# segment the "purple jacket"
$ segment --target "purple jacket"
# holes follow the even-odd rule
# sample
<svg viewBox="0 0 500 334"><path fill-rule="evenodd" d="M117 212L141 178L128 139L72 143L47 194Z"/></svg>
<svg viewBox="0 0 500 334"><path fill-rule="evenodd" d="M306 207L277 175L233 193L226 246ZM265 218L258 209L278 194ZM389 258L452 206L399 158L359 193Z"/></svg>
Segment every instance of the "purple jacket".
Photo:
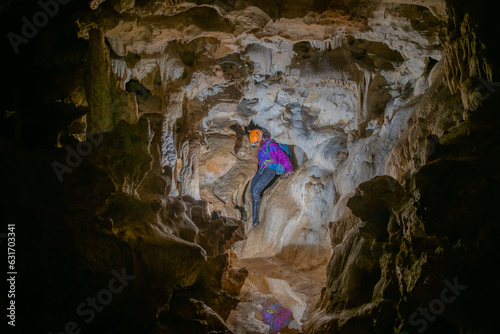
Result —
<svg viewBox="0 0 500 334"><path fill-rule="evenodd" d="M293 171L292 165L286 153L281 150L280 145L272 141L269 145L269 149L270 157L266 152L266 146L267 142L271 140L270 138L264 141L259 149L258 155L259 161L259 167L265 166L263 167L267 168L264 163L268 160L272 160L271 163L281 163L285 167L285 171L288 172Z"/></svg>

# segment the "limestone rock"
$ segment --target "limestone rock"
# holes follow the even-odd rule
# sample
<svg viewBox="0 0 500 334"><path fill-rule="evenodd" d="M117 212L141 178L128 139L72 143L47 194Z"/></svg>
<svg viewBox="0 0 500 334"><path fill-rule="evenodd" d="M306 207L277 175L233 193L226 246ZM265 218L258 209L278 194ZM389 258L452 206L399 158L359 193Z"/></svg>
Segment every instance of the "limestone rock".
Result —
<svg viewBox="0 0 500 334"><path fill-rule="evenodd" d="M354 215L350 210L346 210L343 215L340 219L334 222L330 222L329 226L332 248L334 248L343 241L351 229L352 229L361 222L359 218Z"/></svg>
<svg viewBox="0 0 500 334"><path fill-rule="evenodd" d="M86 78L86 96L90 109L88 120L89 132L106 132L113 129L120 119L124 119L129 123L134 124L138 121L137 104L133 95L120 90L115 87L116 83L114 75L111 71L111 61L107 52L108 50L105 44L103 32L97 29L92 29L89 33L90 50L89 55L89 69Z"/></svg>
<svg viewBox="0 0 500 334"><path fill-rule="evenodd" d="M404 197L404 192L398 181L388 176L378 176L367 182L360 184L352 198L348 201L347 205L352 211L356 215L365 221L387 221L391 214L390 208L396 207Z"/></svg>
<svg viewBox="0 0 500 334"><path fill-rule="evenodd" d="M174 1L94 0L58 6L60 13L27 37L28 23L21 28L19 18L43 20L40 4L14 0L1 7L2 26L23 38L17 48L9 32L0 78L4 84L0 141L4 219L19 228L19 317L33 320L19 325L20 332L60 332L75 315L74 307L89 298L105 296L111 278L126 271L130 281L89 324L82 317L75 319L83 332L151 333L264 332L268 329L254 317L262 301L274 297L292 310L298 326L306 333L383 333L420 331L414 320L424 321L429 333L494 332L496 290L492 289L499 276L491 269L498 257L497 197L498 173L498 96L497 81L498 25L492 5L485 1L433 0L254 1ZM248 142L248 129L263 127L279 142L290 145L295 173L290 179L280 179L264 193L259 227L252 227L249 186L257 167L257 150ZM449 283L462 287L453 304L440 299ZM421 318L424 308L437 318ZM38 309L42 300L47 310Z"/></svg>
<svg viewBox="0 0 500 334"><path fill-rule="evenodd" d="M480 174L475 168L483 168L485 162L498 164L498 158L494 163L486 152L476 154L470 144L471 138L463 129L474 132L476 122L481 123L492 116L493 109L483 109L483 115L472 121L466 122L446 135L447 139L437 148L438 158L407 178L405 190L394 180L387 177L379 177L361 185L348 204L365 222L352 229L342 242L336 246L328 270L328 283L321 307L308 324L305 333L327 332L338 333L342 332L417 331L425 326L429 332L480 330L489 331L494 325L485 320L485 315L473 306L479 295L493 293L486 287L489 280L486 268L477 265L478 261L494 256L480 244L489 244L499 237L497 232L484 234L484 230L498 230L489 213L489 199L496 197L485 185L485 180L491 178L490 170L483 170ZM450 291L451 286L455 290L454 302L445 304L443 291ZM422 307L426 307L432 314L432 318L423 318ZM489 141L484 132L474 139ZM437 312L438 304L446 305ZM460 150L453 149L454 145L460 145ZM482 241L478 243L476 238L479 234ZM475 291L469 295L472 286Z"/></svg>
<svg viewBox="0 0 500 334"><path fill-rule="evenodd" d="M124 287L123 291L97 320L83 328L94 332L99 331L113 323L117 324L114 330L126 333L135 333L149 327L154 331L174 330L178 324L168 322L161 311L166 309L177 319L184 317L189 325L193 325L194 313L199 312L199 318L207 322L206 331L215 330L228 333L224 320L238 302L237 294L246 275L244 271L230 269L225 251L235 242L244 238L243 225L238 220L226 218L213 222L208 215L206 203L185 197L181 199L167 196L163 187L144 186L143 182L153 172L158 173L158 152L151 154L156 138L151 132L162 128L152 126L148 120L143 119L137 124L131 125L121 121L113 132L100 134L90 155L81 157L80 165L70 173L64 175L64 183L60 187L49 186L59 191L65 211L65 217L58 233L49 237L42 233L45 242L60 244L61 240L72 240L75 250L67 249L66 254L56 247L72 265L57 282L64 282L71 278L81 289L81 293L73 294L68 289L55 284L69 296L55 308L67 305L78 305L85 296L94 296L106 286L115 271L129 277L130 283ZM49 331L67 323L67 315L63 312L58 316L52 316L44 327ZM57 184L57 179L48 161L44 179ZM222 285L222 276L233 284L229 285L232 295L226 293ZM54 282L43 284L52 292ZM116 321L116 313L126 317L120 321ZM68 151L61 149L62 162ZM55 263L46 266L57 266L57 258L53 257ZM44 224L42 230L49 227Z"/></svg>
<svg viewBox="0 0 500 334"><path fill-rule="evenodd" d="M216 312L202 302L194 299L190 299L185 301L177 301L171 311L175 315L171 316L169 313L165 314L160 314L159 319L160 324L168 328L167 330L175 332L188 332L193 331L203 333L230 333L230 332L224 322ZM158 332L161 333L162 326L160 325Z"/></svg>
<svg viewBox="0 0 500 334"><path fill-rule="evenodd" d="M106 137L102 139L103 143L98 146L91 158L95 166L106 169L117 190L133 195L136 194L137 190L147 173L151 170L152 158L149 152L149 146L152 138L147 120L141 120L138 126L134 127L122 122ZM117 149L123 158L113 158ZM104 134L95 134L96 139L103 138Z"/></svg>

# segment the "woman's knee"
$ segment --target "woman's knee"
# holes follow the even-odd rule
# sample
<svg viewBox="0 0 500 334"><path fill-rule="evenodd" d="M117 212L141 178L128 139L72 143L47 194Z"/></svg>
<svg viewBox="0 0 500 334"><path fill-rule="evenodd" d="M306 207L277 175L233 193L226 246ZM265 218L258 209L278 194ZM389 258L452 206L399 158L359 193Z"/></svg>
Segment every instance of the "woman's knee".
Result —
<svg viewBox="0 0 500 334"><path fill-rule="evenodd" d="M255 187L251 193L252 194L252 198L255 202L256 201L260 200L260 193L261 193L260 189L255 189Z"/></svg>

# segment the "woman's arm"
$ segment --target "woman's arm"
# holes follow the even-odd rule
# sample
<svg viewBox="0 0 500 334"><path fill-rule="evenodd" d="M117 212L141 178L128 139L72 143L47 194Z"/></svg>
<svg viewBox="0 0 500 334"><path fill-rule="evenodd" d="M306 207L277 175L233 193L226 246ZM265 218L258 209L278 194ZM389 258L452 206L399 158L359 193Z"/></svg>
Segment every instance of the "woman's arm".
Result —
<svg viewBox="0 0 500 334"><path fill-rule="evenodd" d="M273 143L269 143L269 153L271 157L275 163L281 163L285 168L286 173L294 171L291 163L288 157L284 151L280 148L279 144L272 142Z"/></svg>

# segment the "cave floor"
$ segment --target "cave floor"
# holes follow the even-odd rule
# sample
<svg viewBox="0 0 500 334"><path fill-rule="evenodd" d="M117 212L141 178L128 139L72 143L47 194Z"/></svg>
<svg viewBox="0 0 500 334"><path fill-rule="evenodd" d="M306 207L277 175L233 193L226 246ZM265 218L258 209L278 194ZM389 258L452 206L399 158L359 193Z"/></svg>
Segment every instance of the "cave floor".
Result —
<svg viewBox="0 0 500 334"><path fill-rule="evenodd" d="M276 257L257 257L253 258L245 258L233 259L232 264L233 269L247 268L249 274L240 292L240 302L237 308L231 312L227 322L231 330L236 334L241 333L267 333L268 327L254 317L261 309L261 304L269 298L275 298L285 307L293 311L294 319L300 326L306 322L310 313L320 301L321 290L326 286L326 265L316 267L312 269L302 269L293 264L285 262Z"/></svg>

